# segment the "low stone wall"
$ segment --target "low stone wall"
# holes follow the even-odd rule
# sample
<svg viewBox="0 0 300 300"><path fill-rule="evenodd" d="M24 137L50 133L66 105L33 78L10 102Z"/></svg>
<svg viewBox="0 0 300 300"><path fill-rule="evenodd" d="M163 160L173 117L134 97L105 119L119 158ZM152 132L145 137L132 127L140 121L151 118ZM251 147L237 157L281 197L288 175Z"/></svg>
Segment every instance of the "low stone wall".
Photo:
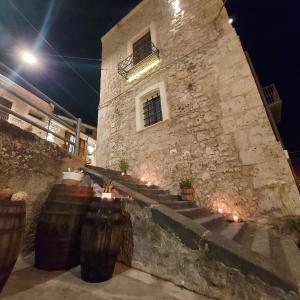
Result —
<svg viewBox="0 0 300 300"><path fill-rule="evenodd" d="M49 193L52 187L61 177L61 172L69 167L75 167L80 166L81 161L71 158L68 153L57 146L48 142L29 132L23 130L13 125L0 120L0 187L9 187L16 191L24 191L29 195L26 207L27 211L26 220L26 228L22 254L28 254L33 248L36 227L41 208Z"/></svg>
<svg viewBox="0 0 300 300"><path fill-rule="evenodd" d="M172 282L195 292L209 296L213 299L232 300L251 299L256 300L261 299L266 300L299 299L294 292L287 294L283 290L289 291L294 288L279 278L273 277L271 272L264 272L269 267L262 261L255 261L255 264L247 264L243 254L235 250L235 254L226 251L229 247L221 237L218 241L214 241L209 232L197 229L187 222L184 224L184 217L176 221L176 216L168 216L169 210L158 205L152 204L148 205L141 201L126 201L125 206L127 217L123 244L120 255L120 261L135 268ZM270 278L274 283L277 279L278 284L282 289L272 287L266 284ZM261 270L255 270L256 274L260 274L263 280L253 275L252 271L262 266Z"/></svg>

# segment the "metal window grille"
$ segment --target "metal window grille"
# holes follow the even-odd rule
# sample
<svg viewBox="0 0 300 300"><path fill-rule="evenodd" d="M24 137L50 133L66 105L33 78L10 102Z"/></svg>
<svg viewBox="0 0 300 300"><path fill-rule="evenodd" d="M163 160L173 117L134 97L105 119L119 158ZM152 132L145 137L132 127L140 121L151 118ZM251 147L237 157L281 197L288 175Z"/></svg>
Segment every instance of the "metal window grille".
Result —
<svg viewBox="0 0 300 300"><path fill-rule="evenodd" d="M149 98L145 101L143 105L144 117L144 126L147 127L156 123L162 121L162 120L161 99L159 94L156 94Z"/></svg>

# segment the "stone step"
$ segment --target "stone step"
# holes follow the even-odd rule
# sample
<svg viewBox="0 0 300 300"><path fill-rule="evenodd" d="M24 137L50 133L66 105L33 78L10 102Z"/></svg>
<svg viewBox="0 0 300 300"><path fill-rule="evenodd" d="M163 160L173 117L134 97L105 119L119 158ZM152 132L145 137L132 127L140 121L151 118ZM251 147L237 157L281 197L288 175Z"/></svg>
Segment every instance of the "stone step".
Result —
<svg viewBox="0 0 300 300"><path fill-rule="evenodd" d="M195 203L188 201L176 201L173 200L169 201L160 201L158 202L169 207L170 208L177 210L183 209L196 208L197 208L197 205Z"/></svg>
<svg viewBox="0 0 300 300"><path fill-rule="evenodd" d="M139 183L125 182L121 180L118 181L121 183L125 183L128 188L139 189L146 189L152 191L150 190L155 190L159 189L159 187L154 185L149 186L149 187L144 183Z"/></svg>
<svg viewBox="0 0 300 300"><path fill-rule="evenodd" d="M283 250L285 259L286 260L292 275L300 284L300 251L295 242L292 240L288 238L281 238L280 241L281 246Z"/></svg>
<svg viewBox="0 0 300 300"><path fill-rule="evenodd" d="M256 228L254 235L253 240L251 247L251 250L267 257L270 257L271 255L270 245L269 236L269 230L264 228L263 229L259 228Z"/></svg>
<svg viewBox="0 0 300 300"><path fill-rule="evenodd" d="M212 214L206 209L201 208L197 207L190 207L188 208L177 210L177 212L189 218L194 220L203 217L210 215Z"/></svg>
<svg viewBox="0 0 300 300"><path fill-rule="evenodd" d="M116 175L106 174L104 175L110 178L114 181L117 181L121 183L128 184L134 184L141 185L145 184L145 183L139 180L127 175L121 176L123 175Z"/></svg>
<svg viewBox="0 0 300 300"><path fill-rule="evenodd" d="M163 194L155 194L155 199L152 199L159 202L163 204L164 201L179 201L184 202L181 200L181 196L177 195ZM152 195L151 190L148 190L143 192L143 194L146 196L153 196L153 193ZM188 200L187 202L189 202Z"/></svg>
<svg viewBox="0 0 300 300"><path fill-rule="evenodd" d="M254 239L254 235L256 230L256 228L255 224L250 223L246 223L237 234L233 239L235 241L247 248L250 250Z"/></svg>
<svg viewBox="0 0 300 300"><path fill-rule="evenodd" d="M100 175L110 178L120 183L129 189L131 189L131 193L138 192L174 210L178 213L192 219L197 224L201 225L213 233L220 234L215 236L216 240L222 236L228 240L227 242L234 241L241 245L237 254L237 268L247 269L250 265L246 264L240 267L240 257L243 252L250 256L249 263L255 265L255 274L262 274L260 267L264 268L264 264L266 260L266 272L272 274L278 274L279 281L275 278L275 283L280 285L283 277L282 287L289 289L297 290L297 282L300 282L300 254L296 244L289 239L283 239L273 234L269 229L259 228L253 222L237 223L230 223L224 219L224 216L220 214L213 214L206 209L197 207L196 203L185 201L178 201L179 197L170 195L170 192L156 187L149 188L141 184L140 181L132 179L127 176L122 176L116 171L110 171L106 172L98 171ZM163 212L163 207L159 206L153 210L160 212L156 215L157 221ZM227 249L226 242L223 247L229 251L238 245L234 244ZM185 231L178 231L177 234L183 234L182 237L186 238ZM170 210L167 210L167 219L171 216ZM264 272L261 278L266 279ZM162 226L166 226L165 222L161 222ZM177 219L175 214L172 222ZM182 218L175 222L181 223ZM231 256L230 261L234 263L234 259L231 261ZM273 282L273 276L270 280ZM205 232L202 227L201 231Z"/></svg>
<svg viewBox="0 0 300 300"><path fill-rule="evenodd" d="M204 216L202 217L194 220L196 223L206 227L209 224L213 222L217 222L218 220L223 219L223 215L219 214L210 214L212 215Z"/></svg>
<svg viewBox="0 0 300 300"><path fill-rule="evenodd" d="M93 166L89 166L86 168L91 169L97 171L102 174L110 174L121 175L121 171L114 170L110 169L106 169L99 167Z"/></svg>
<svg viewBox="0 0 300 300"><path fill-rule="evenodd" d="M229 223L226 227L221 229L219 232L219 234L220 234L226 238L232 240L240 231L245 224L244 222L237 223L233 222L234 223Z"/></svg>
<svg viewBox="0 0 300 300"><path fill-rule="evenodd" d="M271 259L275 262L276 262L277 267L281 269L284 274L290 274L292 273L289 267L287 260L286 255L281 244L281 241L280 236L271 230L270 229L269 234L270 243Z"/></svg>
<svg viewBox="0 0 300 300"><path fill-rule="evenodd" d="M149 197L154 197L158 196L158 197L163 195L166 196L170 196L170 192L167 190L158 189L154 188L149 188L145 186L141 186L143 187L128 187L130 188ZM152 199L155 200L155 198Z"/></svg>

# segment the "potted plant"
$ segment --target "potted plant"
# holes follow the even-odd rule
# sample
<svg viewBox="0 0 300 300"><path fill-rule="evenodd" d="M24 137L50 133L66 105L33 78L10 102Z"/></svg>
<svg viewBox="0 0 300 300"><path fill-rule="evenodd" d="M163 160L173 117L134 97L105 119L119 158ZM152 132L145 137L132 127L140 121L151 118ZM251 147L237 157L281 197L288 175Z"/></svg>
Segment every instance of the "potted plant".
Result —
<svg viewBox="0 0 300 300"><path fill-rule="evenodd" d="M190 177L185 176L185 177L180 178L179 184L181 189L181 192L182 200L187 201L194 201L195 195L194 189L193 186L193 179Z"/></svg>
<svg viewBox="0 0 300 300"><path fill-rule="evenodd" d="M122 175L126 175L128 171L129 167L129 165L127 159L123 158L119 160L119 167L122 173Z"/></svg>

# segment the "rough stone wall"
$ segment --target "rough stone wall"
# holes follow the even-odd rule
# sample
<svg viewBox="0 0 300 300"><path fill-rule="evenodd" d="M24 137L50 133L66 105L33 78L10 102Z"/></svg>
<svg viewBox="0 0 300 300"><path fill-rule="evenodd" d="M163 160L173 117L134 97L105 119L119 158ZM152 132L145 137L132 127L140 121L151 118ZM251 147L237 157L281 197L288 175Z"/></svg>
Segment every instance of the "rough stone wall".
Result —
<svg viewBox="0 0 300 300"><path fill-rule="evenodd" d="M102 167L117 168L118 160L124 156L128 158L132 174L178 192L178 178L183 175L192 175L198 203L213 208L223 205L224 211L237 212L243 217L272 212L278 214L300 213L300 197L281 145L275 139L252 75L239 40L234 30L228 23L228 17L225 11L216 19L222 5L221 0L180 0L180 10L176 12L168 1L154 0L144 0L136 10L116 26L102 39L103 45L101 88L101 100L99 109L97 159L97 164ZM157 46L160 51L161 63L141 79L128 84L117 72L117 64L127 56L128 41L152 22L156 28ZM136 132L135 97L151 86L160 82L165 82L170 119L140 131Z"/></svg>
<svg viewBox="0 0 300 300"><path fill-rule="evenodd" d="M163 229L153 221L150 207L142 207L134 201L130 201L125 204L125 209L128 215L127 223L125 230L124 238L119 259L124 263L138 269L174 283L196 292L210 297L214 299L227 300L239 300L243 299L256 300L268 300L299 299L294 293L286 294L280 289L269 286L251 274L245 275L238 270L227 266L209 257L209 248L203 248L199 246L199 250L193 250L183 244L179 238L174 234Z"/></svg>
<svg viewBox="0 0 300 300"><path fill-rule="evenodd" d="M26 206L26 227L23 245L23 253L27 254L32 250L35 237L35 232L37 223L41 208L49 193L53 185L61 179L61 172L69 167L74 167L79 166L81 162L71 158L64 150L40 138L35 135L6 122L0 120L0 188L7 186L16 191L26 191L29 197Z"/></svg>

